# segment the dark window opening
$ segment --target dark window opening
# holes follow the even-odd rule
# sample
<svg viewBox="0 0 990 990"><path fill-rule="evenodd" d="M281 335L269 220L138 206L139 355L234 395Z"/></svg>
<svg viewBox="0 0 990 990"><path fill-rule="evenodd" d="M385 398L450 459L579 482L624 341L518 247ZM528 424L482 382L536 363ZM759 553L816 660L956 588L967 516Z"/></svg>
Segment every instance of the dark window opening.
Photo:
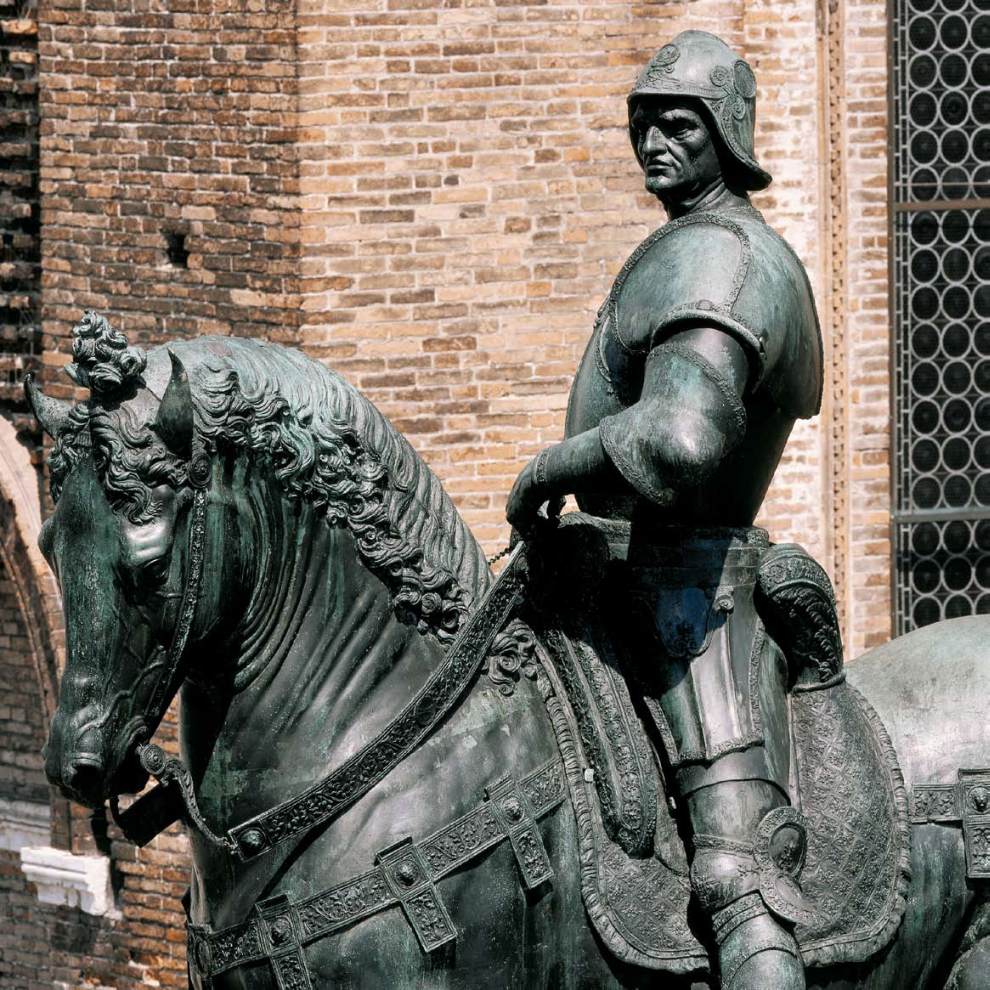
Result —
<svg viewBox="0 0 990 990"><path fill-rule="evenodd" d="M173 267L182 268L188 268L189 251L186 247L186 233L174 231L165 231L166 251L169 262Z"/></svg>

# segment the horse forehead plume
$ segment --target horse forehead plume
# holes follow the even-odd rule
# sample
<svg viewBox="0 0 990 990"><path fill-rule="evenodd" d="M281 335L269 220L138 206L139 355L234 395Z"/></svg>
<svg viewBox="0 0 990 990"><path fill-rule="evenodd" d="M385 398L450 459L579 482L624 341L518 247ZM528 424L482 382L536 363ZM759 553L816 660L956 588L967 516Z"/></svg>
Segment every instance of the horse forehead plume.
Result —
<svg viewBox="0 0 990 990"><path fill-rule="evenodd" d="M328 524L347 526L365 563L390 589L397 615L443 641L450 640L490 576L483 553L436 477L376 407L331 370L296 351L248 339L203 337L169 344L189 373L198 440L211 455L238 448L268 461L287 498L308 501L323 512ZM74 380L89 386L92 394L77 416L82 428L57 445L51 460L53 497L88 441L112 506L136 521L152 519L156 511L150 488L163 483L177 488L187 483L186 464L169 452L152 428L154 412L169 378L170 362L164 346L144 354L100 316L88 314L74 332Z"/></svg>
<svg viewBox="0 0 990 990"><path fill-rule="evenodd" d="M68 366L67 372L76 383L89 389L93 394L107 397L133 395L136 388L144 384L142 376L147 364L146 354L140 349L129 345L125 335L114 328L105 317L93 311L87 311L80 322L72 329L74 363Z"/></svg>

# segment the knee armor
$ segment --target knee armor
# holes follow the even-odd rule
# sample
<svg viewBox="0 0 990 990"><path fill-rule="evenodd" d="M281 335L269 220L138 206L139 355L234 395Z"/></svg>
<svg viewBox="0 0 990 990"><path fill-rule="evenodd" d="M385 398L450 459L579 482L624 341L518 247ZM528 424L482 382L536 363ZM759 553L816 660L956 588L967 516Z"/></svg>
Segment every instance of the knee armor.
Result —
<svg viewBox="0 0 990 990"><path fill-rule="evenodd" d="M806 854L806 830L803 817L794 807L784 806L772 810L759 822L751 845L724 837L697 834L694 838L695 852L691 867L692 890L702 910L714 920L717 915L748 894L757 893L768 910L780 919L793 923L808 923L812 918L812 909L801 890L798 879Z"/></svg>

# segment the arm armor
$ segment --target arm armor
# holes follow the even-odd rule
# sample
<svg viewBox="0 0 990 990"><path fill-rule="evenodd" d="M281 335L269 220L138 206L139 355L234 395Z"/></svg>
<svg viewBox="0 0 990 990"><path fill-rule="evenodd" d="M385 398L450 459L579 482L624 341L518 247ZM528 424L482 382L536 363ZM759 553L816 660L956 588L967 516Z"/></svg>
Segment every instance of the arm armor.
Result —
<svg viewBox="0 0 990 990"><path fill-rule="evenodd" d="M745 378L746 359L741 347L729 338L724 338L736 352L722 349L730 368L725 371L689 342L687 333L668 340L654 349L647 359L642 397L637 403L616 415L603 419L600 425L601 442L611 460L627 482L643 496L662 506L670 505L678 494L699 486L745 436L746 418L738 378ZM733 363L742 365L744 375L737 374Z"/></svg>

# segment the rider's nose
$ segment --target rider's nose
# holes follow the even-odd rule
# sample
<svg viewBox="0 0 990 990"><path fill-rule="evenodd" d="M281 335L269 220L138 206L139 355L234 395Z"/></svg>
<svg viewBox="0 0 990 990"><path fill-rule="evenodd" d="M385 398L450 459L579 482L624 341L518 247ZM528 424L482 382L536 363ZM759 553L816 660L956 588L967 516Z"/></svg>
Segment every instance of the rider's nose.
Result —
<svg viewBox="0 0 990 990"><path fill-rule="evenodd" d="M654 154L660 153L666 149L666 142L662 131L657 126L652 126L647 129L643 139L642 152L644 157Z"/></svg>

